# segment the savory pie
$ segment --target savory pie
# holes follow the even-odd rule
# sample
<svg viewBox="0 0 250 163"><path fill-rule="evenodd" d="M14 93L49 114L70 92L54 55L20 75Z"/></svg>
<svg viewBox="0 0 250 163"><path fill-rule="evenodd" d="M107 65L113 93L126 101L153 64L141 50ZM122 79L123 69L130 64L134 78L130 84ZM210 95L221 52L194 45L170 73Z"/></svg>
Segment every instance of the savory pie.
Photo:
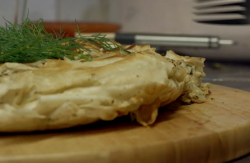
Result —
<svg viewBox="0 0 250 163"><path fill-rule="evenodd" d="M109 121L121 116L130 115L136 119L138 123L146 126L154 123L157 117L159 107L167 105L182 95L183 102L189 103L194 102L201 103L206 101L206 96L209 92L208 83L201 83L201 78L206 75L203 71L204 63L204 58L182 56L177 55L172 51L168 51L165 56L156 53L154 48L152 48L148 45L142 46L132 45L123 47L131 53L127 55L114 52L106 52L101 49L93 52L93 61L71 60L67 59L61 60L49 59L32 63L5 63L0 66L0 132L17 132L66 128L74 126L92 123L101 120Z"/></svg>

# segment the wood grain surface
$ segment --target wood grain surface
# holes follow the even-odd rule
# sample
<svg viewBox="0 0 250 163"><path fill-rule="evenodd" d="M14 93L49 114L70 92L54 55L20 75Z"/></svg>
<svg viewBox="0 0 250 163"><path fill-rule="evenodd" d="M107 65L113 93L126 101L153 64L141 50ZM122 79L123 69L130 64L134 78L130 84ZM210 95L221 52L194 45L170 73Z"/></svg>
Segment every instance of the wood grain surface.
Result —
<svg viewBox="0 0 250 163"><path fill-rule="evenodd" d="M82 163L94 162L113 163L119 162L120 163L167 163L180 163L184 162L189 163L210 162L212 163L228 161L250 152L250 93L245 91L235 89L216 85L213 85L211 89L212 93L208 98L207 102L202 104L182 105L177 102L160 109L158 118L155 124L149 127L143 127L134 122L130 121L129 117L124 117L108 122L100 122L93 124L60 131L41 132L21 134L0 134L0 163L6 162L11 163L27 163L31 162L42 163L67 163L71 162Z"/></svg>

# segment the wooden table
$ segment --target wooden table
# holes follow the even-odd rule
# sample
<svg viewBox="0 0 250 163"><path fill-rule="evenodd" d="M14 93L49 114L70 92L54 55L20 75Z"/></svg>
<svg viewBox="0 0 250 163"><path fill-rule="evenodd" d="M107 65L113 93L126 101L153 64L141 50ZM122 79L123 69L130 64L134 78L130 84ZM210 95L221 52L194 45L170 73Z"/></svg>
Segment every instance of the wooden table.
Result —
<svg viewBox="0 0 250 163"><path fill-rule="evenodd" d="M246 91L215 85L211 89L212 93L208 98L207 102L202 104L182 105L177 102L160 109L158 118L154 125L149 127L143 127L134 122L130 121L129 117L123 117L113 121L107 122L99 122L94 124L78 127L71 129L49 132L40 132L25 134L0 134L0 163L6 162L11 163L27 163L31 162L42 163L53 163L57 162L64 163L84 163L92 162L115 163L117 162L122 163L167 163L193 162L198 163L211 162L211 163L228 161L250 152L250 93Z"/></svg>

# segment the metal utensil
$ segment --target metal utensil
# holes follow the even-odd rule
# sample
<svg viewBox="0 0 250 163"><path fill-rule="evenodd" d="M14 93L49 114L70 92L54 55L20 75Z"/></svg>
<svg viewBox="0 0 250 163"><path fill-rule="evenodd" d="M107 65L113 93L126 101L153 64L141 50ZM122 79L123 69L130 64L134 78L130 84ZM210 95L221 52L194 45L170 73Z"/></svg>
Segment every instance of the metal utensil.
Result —
<svg viewBox="0 0 250 163"><path fill-rule="evenodd" d="M197 5L193 8L195 9L194 14L198 17L193 21L200 23L216 24L227 25L239 25L250 24L250 0L197 0Z"/></svg>
<svg viewBox="0 0 250 163"><path fill-rule="evenodd" d="M186 35L178 35L158 34L150 34L130 33L102 33L107 36L105 37L114 40L122 44L132 44L134 43L140 45L146 45L148 44L152 46L182 47L189 48L218 48L223 45L233 45L236 43L232 40L223 40L216 36ZM81 33L82 36L89 36L92 34L88 33Z"/></svg>

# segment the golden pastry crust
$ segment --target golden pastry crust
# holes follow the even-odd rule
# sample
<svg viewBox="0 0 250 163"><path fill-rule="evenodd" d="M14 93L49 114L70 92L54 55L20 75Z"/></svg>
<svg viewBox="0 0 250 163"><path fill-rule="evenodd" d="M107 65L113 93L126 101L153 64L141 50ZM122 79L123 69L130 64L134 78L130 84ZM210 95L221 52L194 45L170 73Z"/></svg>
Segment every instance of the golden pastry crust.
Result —
<svg viewBox="0 0 250 163"><path fill-rule="evenodd" d="M67 59L63 60L50 60L27 64L15 63L6 63L1 65L0 70L0 97L1 101L0 106L0 132L13 132L56 129L66 128L74 126L92 123L99 120L112 120L120 116L131 114L141 124L145 126L153 123L157 117L159 107L167 104L175 100L182 95L183 102L204 102L206 94L208 94L208 85L201 83L201 78L205 76L203 70L205 58L185 57L179 56L172 51L168 51L165 57L155 52L155 49L147 45L143 46L132 45L124 47L132 53L127 55L119 54L115 52L110 52L96 51L92 54L96 56L93 61L87 62L79 60L72 61Z"/></svg>

